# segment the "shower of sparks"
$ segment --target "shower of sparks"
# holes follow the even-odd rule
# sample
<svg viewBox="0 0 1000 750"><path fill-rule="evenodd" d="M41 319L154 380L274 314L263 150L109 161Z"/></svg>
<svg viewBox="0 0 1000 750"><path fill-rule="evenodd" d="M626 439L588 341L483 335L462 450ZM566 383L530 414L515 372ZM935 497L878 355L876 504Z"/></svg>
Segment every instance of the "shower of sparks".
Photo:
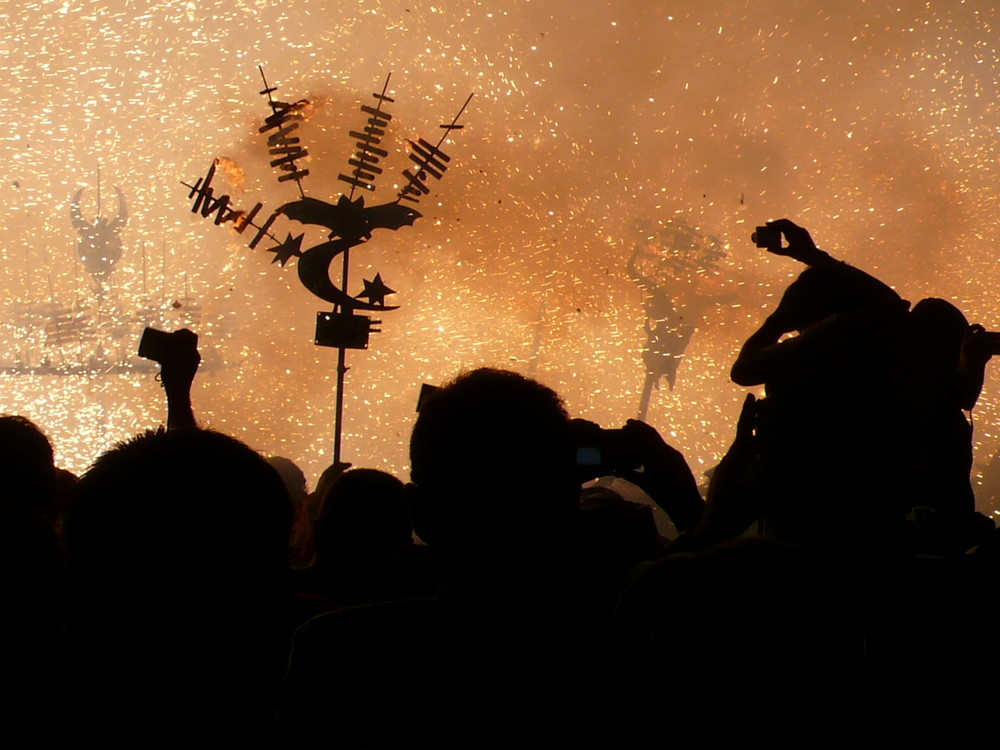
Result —
<svg viewBox="0 0 1000 750"><path fill-rule="evenodd" d="M677 388L654 393L648 420L701 471L715 463L731 438L743 393L727 379L736 351L799 268L787 259L763 256L748 239L755 223L785 215L807 226L825 249L885 279L911 301L932 295L952 299L974 320L1000 331L997 253L999 13L992 0L801 2L617 2L438 0L433 5L391 0L177 2L37 0L0 15L7 51L0 105L4 151L0 411L26 414L51 435L60 464L79 472L106 446L162 419L162 392L148 372L59 376L11 372L26 365L84 366L100 346L103 360L129 360L145 322L171 329L189 325L199 332L209 366L199 376L193 398L201 420L263 451L292 457L314 478L329 459L336 353L312 345L315 302L290 274L276 274L229 229L221 230L187 210L181 180L220 155L230 188L275 206L294 198L294 186L275 184L260 127L259 64L311 107L299 130L309 148L310 194L334 198L357 106L391 70L395 116L383 141L397 164L444 103L477 94L477 106L448 176L421 205L424 221L351 253L358 275L391 277L401 309L363 356L352 357L345 411L345 459L406 475L408 439L420 382L439 383L464 368L490 364L533 374L565 396L570 412L614 427L635 414L642 385L643 310L641 292L624 271L642 221L663 225L678 220L722 241L726 254L708 283L737 297L708 310L680 365ZM69 210L72 194L84 186L84 215L96 216L97 168L105 186L120 185L131 207L122 256L100 299L75 253ZM984 464L1000 444L997 422L1000 376L991 371L976 418L977 462ZM44 333L57 307L79 324L70 340Z"/></svg>

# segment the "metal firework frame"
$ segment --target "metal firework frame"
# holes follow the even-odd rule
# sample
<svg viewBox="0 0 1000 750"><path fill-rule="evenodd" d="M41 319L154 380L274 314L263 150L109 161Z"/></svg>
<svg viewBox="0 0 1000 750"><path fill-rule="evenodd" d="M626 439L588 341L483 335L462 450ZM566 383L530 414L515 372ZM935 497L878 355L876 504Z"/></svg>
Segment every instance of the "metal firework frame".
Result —
<svg viewBox="0 0 1000 750"><path fill-rule="evenodd" d="M463 128L457 123L474 95L470 95L451 122L440 126L445 131L435 145L422 138L409 140L411 165L402 172L406 183L391 203L365 207L364 197L355 198L356 190L374 191L376 178L384 172L379 162L390 154L381 145L392 116L384 107L396 101L387 95L391 73L386 79L381 93L373 93L375 106L364 104L359 108L367 118L362 129L349 131L356 148L348 162L351 169L337 177L351 188L333 204L306 195L301 182L310 172L299 163L309 155L297 133L309 101L281 102L272 97L277 88L268 85L263 68L259 68L264 87L259 93L266 96L270 112L257 132L266 135L271 167L279 171L278 183L294 182L300 197L275 209L263 223L256 223L264 204L257 202L248 212L234 208L229 194L216 195L213 183L218 159L213 162L205 176L188 186L192 212L214 220L215 225L231 223L240 235L251 229L256 230L248 246L254 250L266 237L275 244L267 249L282 267L294 256L300 281L311 293L333 304L333 310L317 312L315 344L339 349L334 448L334 463L340 463L346 349L364 349L380 321L355 311L389 311L398 307L385 305L385 297L395 293L377 273L372 280L364 279L364 290L352 297L348 291L350 249L369 240L376 229L396 229L411 224L422 215L412 207L430 192L429 179L441 180L451 158L441 149L453 131ZM328 241L302 250L303 233L280 240L271 229L281 215L295 222L326 227L329 231ZM337 256L343 256L340 283L335 285L330 276L331 265Z"/></svg>

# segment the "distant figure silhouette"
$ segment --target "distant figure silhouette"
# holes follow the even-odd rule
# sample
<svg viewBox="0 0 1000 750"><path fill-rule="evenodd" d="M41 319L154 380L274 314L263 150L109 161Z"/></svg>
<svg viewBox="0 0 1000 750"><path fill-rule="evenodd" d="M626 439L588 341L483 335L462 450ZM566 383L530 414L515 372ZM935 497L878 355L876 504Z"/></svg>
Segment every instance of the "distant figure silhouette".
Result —
<svg viewBox="0 0 1000 750"><path fill-rule="evenodd" d="M412 527L401 481L386 472L370 469L350 469L331 484L325 496L313 529L314 558L311 565L295 573L296 591L323 596L340 606L403 598L415 593L431 595L437 591L432 579L433 566L425 547L417 547L413 542Z"/></svg>
<svg viewBox="0 0 1000 750"><path fill-rule="evenodd" d="M80 205L83 189L78 190L71 203L71 216L73 227L79 234L77 246L78 255L89 273L101 284L114 269L122 253L122 246L120 233L128 219L127 208L123 193L116 187L118 202L118 210L116 216L110 220L99 215L92 223L83 218Z"/></svg>
<svg viewBox="0 0 1000 750"><path fill-rule="evenodd" d="M647 340L643 353L646 375L637 418L645 421L653 388L659 388L660 380L666 377L670 390L676 386L678 368L691 339L707 309L733 298L734 294L719 294L710 290L713 275L717 273L716 262L726 254L719 249L720 242L715 238L703 236L687 224L675 224L655 230L644 223L639 227L641 238L627 264L627 274L643 290L644 324Z"/></svg>

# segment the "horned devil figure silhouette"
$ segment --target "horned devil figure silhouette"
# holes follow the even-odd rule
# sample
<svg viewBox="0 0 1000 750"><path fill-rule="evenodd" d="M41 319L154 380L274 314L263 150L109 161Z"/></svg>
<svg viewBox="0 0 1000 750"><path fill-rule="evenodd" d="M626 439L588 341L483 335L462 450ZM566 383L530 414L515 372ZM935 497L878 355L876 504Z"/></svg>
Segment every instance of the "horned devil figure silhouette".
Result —
<svg viewBox="0 0 1000 750"><path fill-rule="evenodd" d="M127 207L121 191L116 185L115 189L118 199L118 209L116 217L110 220L99 215L94 222L89 222L83 218L80 206L81 199L84 189L77 190L71 205L71 215L73 226L78 233L77 251L87 271L101 284L112 272L122 253L120 233L127 221Z"/></svg>

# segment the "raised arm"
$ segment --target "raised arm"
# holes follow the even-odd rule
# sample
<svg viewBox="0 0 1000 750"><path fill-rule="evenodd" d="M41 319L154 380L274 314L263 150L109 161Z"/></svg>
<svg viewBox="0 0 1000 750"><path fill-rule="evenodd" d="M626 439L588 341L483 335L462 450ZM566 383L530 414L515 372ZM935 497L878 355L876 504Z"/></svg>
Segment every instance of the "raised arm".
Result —
<svg viewBox="0 0 1000 750"><path fill-rule="evenodd" d="M671 552L687 552L700 550L737 536L744 532L760 514L758 500L752 487L753 466L758 457L758 442L755 434L758 408L754 394L747 394L737 425L736 435L729 449L715 469L709 485L701 519L695 528L675 541L671 547Z"/></svg>
<svg viewBox="0 0 1000 750"><path fill-rule="evenodd" d="M868 279L867 275L853 269L818 248L807 230L786 219L766 222L766 228L778 231L762 232L760 227L754 238L767 252L796 260L811 267L786 289L777 308L745 342L731 370L731 377L738 385L749 386L762 384L777 373L788 372L799 364L807 344L795 338L778 343L784 334L800 331L817 323L837 311L822 303L815 287L816 275L839 274L839 269ZM872 278L872 283L882 285Z"/></svg>
<svg viewBox="0 0 1000 750"><path fill-rule="evenodd" d="M776 370L781 368L785 358L785 350L780 348L779 341L784 334L791 331L780 314L780 310L767 317L761 326L744 343L731 369L731 379L740 386L751 386L763 384Z"/></svg>
<svg viewBox="0 0 1000 750"><path fill-rule="evenodd" d="M638 258L645 253L641 246L637 245L630 257L626 267L627 273L630 279L638 283L644 289L651 287L651 280L643 275L639 270L637 262Z"/></svg>
<svg viewBox="0 0 1000 750"><path fill-rule="evenodd" d="M185 345L176 356L161 364L161 378L167 398L167 429L197 428L191 400L191 389L195 375L201 360L197 347L197 336L186 328L174 333L184 336Z"/></svg>
<svg viewBox="0 0 1000 750"><path fill-rule="evenodd" d="M704 502L698 490L696 481L682 454L664 441L656 429L638 420L629 420L621 431L631 451L641 465L641 471L619 471L615 474L638 486L665 511L679 532L688 532L694 529L701 520L704 509Z"/></svg>
<svg viewBox="0 0 1000 750"><path fill-rule="evenodd" d="M160 379L166 394L168 411L167 418L167 429L197 428L191 401L191 387L201 359L197 346L198 336L187 328L171 333L148 328L144 332L139 348L139 356L158 362L161 366Z"/></svg>
<svg viewBox="0 0 1000 750"><path fill-rule="evenodd" d="M789 257L811 267L818 267L835 264L840 262L817 247L810 234L806 229L797 225L787 218L766 222L765 226L778 230L779 234L778 241L767 245L765 249L772 254ZM782 246L781 239L782 235L787 244Z"/></svg>

